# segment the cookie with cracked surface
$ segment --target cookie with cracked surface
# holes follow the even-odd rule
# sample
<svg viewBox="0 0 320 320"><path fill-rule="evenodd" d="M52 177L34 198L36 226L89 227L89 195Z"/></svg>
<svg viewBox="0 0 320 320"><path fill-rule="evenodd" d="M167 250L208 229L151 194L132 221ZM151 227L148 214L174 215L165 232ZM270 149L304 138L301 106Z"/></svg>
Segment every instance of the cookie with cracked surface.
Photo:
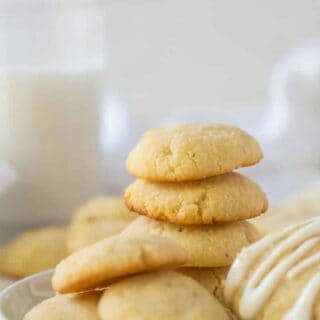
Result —
<svg viewBox="0 0 320 320"><path fill-rule="evenodd" d="M224 267L230 265L237 254L243 247L248 245L259 239L260 235L256 228L248 222L242 221L230 223L223 223L210 225L190 226L180 226L169 223L158 221L145 217L141 216L134 221L121 233L129 236L142 234L147 235L149 234L171 239L184 247L188 254L189 260L187 265L195 267Z"/></svg>
<svg viewBox="0 0 320 320"><path fill-rule="evenodd" d="M98 314L98 304L101 294L97 292L92 292L90 293L86 293L75 295L57 295L54 297L46 300L42 302L33 308L24 316L23 320L41 320L45 319L56 320L66 319L71 320L99 320L100 318Z"/></svg>
<svg viewBox="0 0 320 320"><path fill-rule="evenodd" d="M244 249L236 258L228 274L224 291L226 300L241 319L268 320L320 320L320 217L287 228L277 233L269 235L252 245Z"/></svg>
<svg viewBox="0 0 320 320"><path fill-rule="evenodd" d="M132 175L149 180L174 182L181 181L197 180L218 175L232 171L238 168L254 165L261 160L263 156L262 151L257 141L250 135L237 127L221 124L207 124L203 125L178 125L165 128L156 128L148 130L128 156L126 164L128 170Z"/></svg>
<svg viewBox="0 0 320 320"><path fill-rule="evenodd" d="M191 278L172 271L153 272L128 278L112 285L109 289L104 292L99 304L99 314L103 320L111 319L116 320L140 320L144 319L163 320L163 319L170 320L206 320L213 319L226 320L230 319L223 306L204 288L197 282Z"/></svg>
<svg viewBox="0 0 320 320"><path fill-rule="evenodd" d="M0 272L15 277L20 278L55 267L61 260L67 256L66 240L67 228L62 226L56 227L48 227L31 230L22 234L10 242L1 249L0 256Z"/></svg>
<svg viewBox="0 0 320 320"><path fill-rule="evenodd" d="M82 249L69 256L59 264L56 268L52 281L53 288L60 293L68 293L84 291L105 287L113 281L119 278L141 272L164 268L174 268L188 263L188 257L185 249L173 240L153 235L135 235L127 236L122 234L108 238L88 247Z"/></svg>
<svg viewBox="0 0 320 320"><path fill-rule="evenodd" d="M208 268L186 267L176 269L176 271L181 273L192 278L201 284L205 288L223 304L225 304L223 292L224 288L224 282L227 276L229 268L225 267L226 268Z"/></svg>
<svg viewBox="0 0 320 320"><path fill-rule="evenodd" d="M125 192L125 203L131 210L158 220L166 221L180 225L209 224L216 222L227 222L248 219L259 215L265 212L268 207L267 199L264 193L257 184L239 173L233 173L235 172L197 181L174 183L166 182L153 182L139 179L128 186Z"/></svg>

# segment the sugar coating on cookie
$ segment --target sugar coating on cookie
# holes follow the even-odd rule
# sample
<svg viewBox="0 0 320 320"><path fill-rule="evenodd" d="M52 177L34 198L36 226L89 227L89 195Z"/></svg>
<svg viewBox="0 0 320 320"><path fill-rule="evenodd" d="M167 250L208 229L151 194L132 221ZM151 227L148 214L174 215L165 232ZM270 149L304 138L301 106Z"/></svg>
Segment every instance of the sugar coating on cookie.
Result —
<svg viewBox="0 0 320 320"><path fill-rule="evenodd" d="M97 292L92 292L90 293L86 293L75 295L57 295L54 297L46 300L41 303L33 308L24 316L23 320L42 320L46 319L55 320L60 320L64 319L71 320L100 320L98 313L98 304L101 294Z"/></svg>
<svg viewBox="0 0 320 320"><path fill-rule="evenodd" d="M59 227L48 227L27 231L8 243L5 247L1 249L0 258L0 272L11 276L20 278L55 267L61 260L67 256L66 240L67 228L58 226Z"/></svg>
<svg viewBox="0 0 320 320"><path fill-rule="evenodd" d="M265 212L268 207L268 202L264 193L257 184L252 181L241 174L232 172L222 175L202 180L176 183L166 182L153 182L139 179L128 186L125 192L125 203L131 210L150 217L154 219L166 221L180 225L199 224L210 224L216 222L227 222L248 219L259 215Z"/></svg>
<svg viewBox="0 0 320 320"><path fill-rule="evenodd" d="M103 320L139 320L143 319L162 320L164 319L169 320L210 320L214 319L225 320L229 319L228 315L221 304L204 288L197 282L191 278L172 271L164 272L153 272L128 278L112 285L109 289L104 292L99 304L99 314Z"/></svg>
<svg viewBox="0 0 320 320"><path fill-rule="evenodd" d="M297 225L291 226L277 233L269 235L252 245L244 249L235 260L229 272L225 287L225 299L242 320L250 319L265 320L269 319L280 320L303 320L320 319L320 216Z"/></svg>
<svg viewBox="0 0 320 320"><path fill-rule="evenodd" d="M157 128L148 130L128 156L126 164L128 170L132 175L149 180L162 181L180 181L197 180L226 173L238 168L254 165L261 160L263 156L262 151L257 141L247 133L237 127L221 124L207 124L205 125L180 125L164 128Z"/></svg>
<svg viewBox="0 0 320 320"><path fill-rule="evenodd" d="M60 293L67 293L85 291L105 287L118 278L137 273L156 269L177 267L188 263L188 257L185 249L173 240L153 235L142 235L124 236L120 235L105 239L93 245L80 250L74 253L61 262L56 268L52 281L53 288Z"/></svg>
<svg viewBox="0 0 320 320"><path fill-rule="evenodd" d="M228 223L223 223L210 225L190 226L180 226L169 223L158 221L145 217L141 216L129 225L123 232L123 234L132 235L146 234L156 235L171 239L180 244L187 251L189 259L188 266L199 267L222 267L229 266L243 247L249 245L259 239L260 235L257 229L250 223L243 221Z"/></svg>

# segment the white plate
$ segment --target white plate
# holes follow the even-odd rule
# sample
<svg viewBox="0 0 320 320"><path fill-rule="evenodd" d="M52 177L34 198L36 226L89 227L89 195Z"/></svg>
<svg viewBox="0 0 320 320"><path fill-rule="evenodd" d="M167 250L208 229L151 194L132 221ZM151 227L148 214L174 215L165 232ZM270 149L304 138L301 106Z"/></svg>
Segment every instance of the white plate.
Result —
<svg viewBox="0 0 320 320"><path fill-rule="evenodd" d="M10 278L0 275L0 294L1 292L1 291L8 287L16 281L17 280L14 280Z"/></svg>
<svg viewBox="0 0 320 320"><path fill-rule="evenodd" d="M51 278L54 271L50 270L29 277L19 281L15 283L1 292L0 299L0 320L22 320L24 315L33 307L42 301L55 295L51 285Z"/></svg>

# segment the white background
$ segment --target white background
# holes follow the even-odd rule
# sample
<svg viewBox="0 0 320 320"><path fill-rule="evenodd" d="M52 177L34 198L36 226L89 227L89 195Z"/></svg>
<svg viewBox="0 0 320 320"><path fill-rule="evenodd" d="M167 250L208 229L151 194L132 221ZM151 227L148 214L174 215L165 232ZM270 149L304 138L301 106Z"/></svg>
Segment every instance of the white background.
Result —
<svg viewBox="0 0 320 320"><path fill-rule="evenodd" d="M287 51L310 40L320 40L320 2L313 0L275 0L261 1L247 0L241 1L219 0L119 0L108 2L109 54L109 77L111 85L117 88L128 105L134 108L146 117L152 117L153 112L162 115L173 108L222 108L246 105L261 106L266 104L268 80L275 64Z"/></svg>

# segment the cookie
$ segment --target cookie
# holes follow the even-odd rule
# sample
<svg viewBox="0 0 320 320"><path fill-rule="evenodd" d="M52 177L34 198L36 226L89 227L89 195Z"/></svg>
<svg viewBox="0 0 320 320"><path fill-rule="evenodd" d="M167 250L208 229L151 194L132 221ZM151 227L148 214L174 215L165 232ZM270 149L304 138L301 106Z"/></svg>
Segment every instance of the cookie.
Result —
<svg viewBox="0 0 320 320"><path fill-rule="evenodd" d="M241 174L235 173L229 173L222 175L198 181L176 183L164 182L152 182L140 179L136 180L126 189L125 196L125 201L127 206L131 210L158 220L166 221L180 225L199 224L211 224L215 222L225 222L242 220L258 216L267 210L268 203L265 195L259 186Z"/></svg>
<svg viewBox="0 0 320 320"><path fill-rule="evenodd" d="M271 320L313 319L320 320L320 216L297 225L291 226L277 233L269 235L252 245L244 249L237 257L229 271L225 286L225 296L226 300L241 319Z"/></svg>
<svg viewBox="0 0 320 320"><path fill-rule="evenodd" d="M161 320L165 319L168 320L210 320L214 319L225 320L229 319L228 315L221 304L204 288L197 282L191 278L172 271L164 271L160 272L153 272L128 278L112 285L109 289L104 292L99 304L99 314L102 320L140 320L144 319Z"/></svg>
<svg viewBox="0 0 320 320"><path fill-rule="evenodd" d="M225 304L223 292L224 288L224 282L227 276L229 268L199 268L185 267L183 268L178 268L176 271L181 273L192 278L201 284L205 288L223 304Z"/></svg>
<svg viewBox="0 0 320 320"><path fill-rule="evenodd" d="M36 229L22 234L10 242L1 250L0 257L0 272L11 276L20 278L55 267L61 260L67 256L66 241L67 228L63 227L45 227L47 228Z"/></svg>
<svg viewBox="0 0 320 320"><path fill-rule="evenodd" d="M122 197L116 196L106 196L102 197L97 197L89 201L78 209L73 216L67 237L67 248L70 253L78 250L111 236L118 234L133 220L138 216L134 213L129 211L125 205Z"/></svg>
<svg viewBox="0 0 320 320"><path fill-rule="evenodd" d="M118 234L127 227L130 222L122 220L116 220L112 221L98 221L74 223L70 226L68 233L67 240L67 244L68 252L71 253L109 237Z"/></svg>
<svg viewBox="0 0 320 320"><path fill-rule="evenodd" d="M266 232L273 232L284 228L290 224L294 224L302 222L310 218L315 217L320 215L320 187L318 186L303 191L297 194L291 196L275 206L270 208L265 215L256 218L252 220L255 225Z"/></svg>
<svg viewBox="0 0 320 320"><path fill-rule="evenodd" d="M126 164L128 170L132 175L149 180L174 182L181 181L197 180L218 175L232 171L238 168L254 165L261 160L263 156L262 151L257 141L251 136L242 130L233 126L218 124L208 124L206 125L180 125L164 128L157 128L147 131L129 155Z"/></svg>
<svg viewBox="0 0 320 320"><path fill-rule="evenodd" d="M101 241L93 245L80 250L74 253L61 262L56 269L52 281L53 288L60 293L67 293L83 291L104 287L116 279L122 277L140 272L153 270L153 269L178 267L187 263L188 259L185 249L172 240L158 236L148 235L138 235L128 236L118 235Z"/></svg>
<svg viewBox="0 0 320 320"><path fill-rule="evenodd" d="M119 220L124 221L131 221L136 218L136 215L128 210L124 203L123 198L119 196L100 196L102 197L97 197L89 201L82 206L78 209L76 211L71 223L84 222L109 221Z"/></svg>
<svg viewBox="0 0 320 320"><path fill-rule="evenodd" d="M60 320L64 319L71 320L100 320L98 313L98 304L100 296L100 293L96 292L89 293L85 293L76 295L57 295L54 297L46 300L41 303L33 308L24 316L23 320L41 320L45 319L56 320Z"/></svg>
<svg viewBox="0 0 320 320"><path fill-rule="evenodd" d="M229 266L239 251L244 247L259 239L260 235L256 228L248 222L242 221L230 223L224 223L211 225L191 226L179 226L172 224L151 219L141 216L129 225L122 233L126 235L138 235L140 234L149 235L147 234L156 235L171 239L184 247L188 254L189 258L188 266L199 267L222 267Z"/></svg>

